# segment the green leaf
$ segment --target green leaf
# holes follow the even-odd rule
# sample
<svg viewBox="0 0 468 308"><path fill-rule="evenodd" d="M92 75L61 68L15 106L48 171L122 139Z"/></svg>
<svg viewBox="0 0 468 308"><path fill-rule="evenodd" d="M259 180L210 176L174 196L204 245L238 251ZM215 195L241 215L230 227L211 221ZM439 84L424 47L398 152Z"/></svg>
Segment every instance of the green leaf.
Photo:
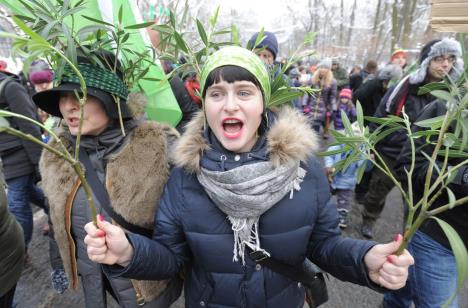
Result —
<svg viewBox="0 0 468 308"><path fill-rule="evenodd" d="M181 35L177 32L174 32L174 37L176 41L177 45L177 47L186 53L188 53L188 48L184 40Z"/></svg>
<svg viewBox="0 0 468 308"><path fill-rule="evenodd" d="M452 147L457 141L457 140L456 136L450 133L446 133L444 136L443 143L445 147Z"/></svg>
<svg viewBox="0 0 468 308"><path fill-rule="evenodd" d="M230 29L228 30L223 30L217 31L212 33L213 36L217 36L222 35L230 34L232 30Z"/></svg>
<svg viewBox="0 0 468 308"><path fill-rule="evenodd" d="M174 29L166 25L156 25L152 28L160 32L165 33L171 35L174 33Z"/></svg>
<svg viewBox="0 0 468 308"><path fill-rule="evenodd" d="M297 98L303 95L303 93L299 91L295 92L290 91L292 90L284 89L279 89L274 93L267 104L269 107L273 106L277 106L287 102L290 102L296 98Z"/></svg>
<svg viewBox="0 0 468 308"><path fill-rule="evenodd" d="M84 10L86 8L82 7L75 7L75 8L68 10L61 16L61 20L62 19L68 16L76 14L80 11Z"/></svg>
<svg viewBox="0 0 468 308"><path fill-rule="evenodd" d="M309 32L304 38L304 44L310 44L315 40L316 34L315 32Z"/></svg>
<svg viewBox="0 0 468 308"><path fill-rule="evenodd" d="M462 134L462 141L461 150L465 149L468 143L468 113L462 112L461 116L461 120L457 122L457 126L459 125L461 126Z"/></svg>
<svg viewBox="0 0 468 308"><path fill-rule="evenodd" d="M441 127L444 119L445 117L445 115L441 115L443 116L439 116L432 118L416 122L415 124L420 127L436 129Z"/></svg>
<svg viewBox="0 0 468 308"><path fill-rule="evenodd" d="M2 132L6 130L6 129L10 127L10 124L8 120L4 117L0 117L0 132Z"/></svg>
<svg viewBox="0 0 468 308"><path fill-rule="evenodd" d="M325 152L321 152L317 154L320 156L330 156L347 152L347 151L351 150L351 147L347 145L346 145L341 148L334 150L327 151Z"/></svg>
<svg viewBox="0 0 468 308"><path fill-rule="evenodd" d="M146 28L154 25L154 22L145 22L143 23L137 24L126 26L125 27L126 30L130 30Z"/></svg>
<svg viewBox="0 0 468 308"><path fill-rule="evenodd" d="M365 138L363 137L357 136L353 136L355 137L336 137L336 140L341 143L353 145L357 145L356 144L365 142Z"/></svg>
<svg viewBox="0 0 468 308"><path fill-rule="evenodd" d="M364 127L364 121L363 110L361 105L358 99L356 102L356 109L357 121L361 130L362 131Z"/></svg>
<svg viewBox="0 0 468 308"><path fill-rule="evenodd" d="M197 29L201 39L206 47L209 47L209 44L206 32L202 24L199 19L196 19L196 21Z"/></svg>
<svg viewBox="0 0 468 308"><path fill-rule="evenodd" d="M345 129L347 133L347 135L352 136L354 135L351 124L347 115L344 111L345 110L341 110L341 115L342 121L345 127Z"/></svg>
<svg viewBox="0 0 468 308"><path fill-rule="evenodd" d="M118 12L118 23L121 24L122 24L123 18L123 5L120 5Z"/></svg>
<svg viewBox="0 0 468 308"><path fill-rule="evenodd" d="M121 43L123 44L124 43L129 39L130 35L130 33L125 33L121 39Z"/></svg>
<svg viewBox="0 0 468 308"><path fill-rule="evenodd" d="M216 9L215 13L210 17L210 22L209 20L211 28L214 29L218 19L220 7L219 5Z"/></svg>
<svg viewBox="0 0 468 308"><path fill-rule="evenodd" d="M455 257L457 268L458 275L457 280L457 288L446 304L451 303L463 286L464 282L468 277L468 252L462 240L454 228L444 221L436 217L430 217L435 220L436 220L448 239L453 253Z"/></svg>
<svg viewBox="0 0 468 308"><path fill-rule="evenodd" d="M411 137L416 138L423 137L427 137L438 136L440 132L441 131L435 130L423 130L416 132L412 133Z"/></svg>
<svg viewBox="0 0 468 308"><path fill-rule="evenodd" d="M46 46L49 46L48 42L38 34L35 32L24 23L18 17L14 16L12 18L18 27L26 34L30 36L33 40Z"/></svg>
<svg viewBox="0 0 468 308"><path fill-rule="evenodd" d="M241 43L240 42L238 29L234 23L231 27L231 41L235 44L240 46Z"/></svg>
<svg viewBox="0 0 468 308"><path fill-rule="evenodd" d="M360 183L362 179L362 178L367 166L367 160L364 160L359 167L357 173L357 183Z"/></svg>
<svg viewBox="0 0 468 308"><path fill-rule="evenodd" d="M432 164L438 175L442 174L439 166L435 160L425 152L424 151L420 151L421 154Z"/></svg>
<svg viewBox="0 0 468 308"><path fill-rule="evenodd" d="M369 137L369 139L375 144L377 143L388 136L389 135L401 129L400 127L391 127L393 128L389 128L383 131L375 130Z"/></svg>
<svg viewBox="0 0 468 308"><path fill-rule="evenodd" d="M170 16L169 14L170 19L170 23L173 29L176 29L176 19L174 14L171 10L170 12Z"/></svg>
<svg viewBox="0 0 468 308"><path fill-rule="evenodd" d="M452 100L453 98L451 94L449 92L441 90L434 90L430 92L432 95L447 102Z"/></svg>
<svg viewBox="0 0 468 308"><path fill-rule="evenodd" d="M256 49L259 44L265 39L264 32L264 28L262 27L258 33L257 37L254 43L254 46L251 46L250 49L252 50Z"/></svg>
<svg viewBox="0 0 468 308"><path fill-rule="evenodd" d="M455 158L468 159L468 153L459 151L457 150L449 150L448 152L448 156L451 158ZM443 155L441 152L439 155Z"/></svg>
<svg viewBox="0 0 468 308"><path fill-rule="evenodd" d="M101 24L114 28L114 25L109 23L102 20L96 19L88 16L82 15L83 18L87 19L96 23Z"/></svg>
<svg viewBox="0 0 468 308"><path fill-rule="evenodd" d="M449 201L449 208L451 209L455 206L456 200L456 198L454 194L450 188L448 187L446 187L447 192Z"/></svg>
<svg viewBox="0 0 468 308"><path fill-rule="evenodd" d="M446 84L438 82L439 83L431 83L426 85L419 88L418 95L423 95L435 90L447 90L448 88Z"/></svg>

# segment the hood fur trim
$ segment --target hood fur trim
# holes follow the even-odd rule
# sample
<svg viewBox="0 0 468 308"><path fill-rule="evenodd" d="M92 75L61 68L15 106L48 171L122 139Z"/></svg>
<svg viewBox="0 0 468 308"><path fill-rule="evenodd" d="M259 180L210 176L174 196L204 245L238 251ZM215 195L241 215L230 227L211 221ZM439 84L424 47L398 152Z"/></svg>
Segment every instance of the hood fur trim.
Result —
<svg viewBox="0 0 468 308"><path fill-rule="evenodd" d="M145 114L145 110L144 110L148 103L148 99L146 95L144 93L140 92L133 92L128 95L127 102L128 107L133 118L138 120L143 118Z"/></svg>
<svg viewBox="0 0 468 308"><path fill-rule="evenodd" d="M283 107L277 113L277 118L267 133L267 149L270 159L274 166L283 165L290 161L295 161L299 160L305 162L307 158L319 149L319 142L316 134L312 129L306 117L290 107ZM200 161L204 151L208 150L209 146L203 134L205 123L205 117L203 111L200 111L189 123L184 134L179 140L176 146L174 160L175 165L183 168L190 173L198 173L200 170Z"/></svg>
<svg viewBox="0 0 468 308"><path fill-rule="evenodd" d="M432 46L430 51L427 57L423 61L420 66L419 69L409 75L409 80L410 84L416 84L421 83L425 80L430 62L434 58L446 54L455 56L456 58L451 70L448 74L454 82L458 81L463 73L464 67L464 62L462 56L461 46L459 42L453 39L449 38L445 38L440 41L436 43Z"/></svg>

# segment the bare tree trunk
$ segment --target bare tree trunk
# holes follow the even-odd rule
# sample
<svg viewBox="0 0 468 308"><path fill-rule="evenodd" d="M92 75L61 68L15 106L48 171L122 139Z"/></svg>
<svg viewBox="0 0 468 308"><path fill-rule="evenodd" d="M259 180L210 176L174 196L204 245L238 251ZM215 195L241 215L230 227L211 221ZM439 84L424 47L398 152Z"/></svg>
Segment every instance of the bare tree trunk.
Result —
<svg viewBox="0 0 468 308"><path fill-rule="evenodd" d="M348 32L347 45L348 46L350 45L352 33L354 27L355 19L355 12L357 4L357 0L354 0L354 3L350 17L350 24L349 22L350 27Z"/></svg>
<svg viewBox="0 0 468 308"><path fill-rule="evenodd" d="M412 27L413 17L418 0L412 0L407 13L406 11L405 14L402 41L402 48L408 48L409 46L410 36L412 32Z"/></svg>
<svg viewBox="0 0 468 308"><path fill-rule="evenodd" d="M344 0L341 0L340 7L340 13L341 15L339 35L339 45L342 46L344 42L343 40L344 24Z"/></svg>
<svg viewBox="0 0 468 308"><path fill-rule="evenodd" d="M378 0L377 6L376 8L376 12L374 20L373 33L375 35L377 31L377 27L379 23L379 19L380 13L381 8L382 0Z"/></svg>
<svg viewBox="0 0 468 308"><path fill-rule="evenodd" d="M399 2L398 0L394 0L392 8L392 29L391 34L392 32L391 43L391 51L393 51L395 46L397 43L399 30L398 13L398 6Z"/></svg>
<svg viewBox="0 0 468 308"><path fill-rule="evenodd" d="M390 35L392 35L392 29L390 29L385 35L385 37L380 48L380 49L377 54L375 60L378 61L379 61L381 57L384 50L385 50L386 44L388 40Z"/></svg>
<svg viewBox="0 0 468 308"><path fill-rule="evenodd" d="M320 16L320 14L316 14L316 18L312 19L314 20L313 28L313 32L317 33L318 35L318 28L319 20L318 16ZM319 48L318 47L319 41L319 37L317 34L316 39L315 41L314 39L314 44L313 44L315 49ZM319 0L314 0L313 9L317 11L318 9Z"/></svg>
<svg viewBox="0 0 468 308"><path fill-rule="evenodd" d="M381 40L381 36L382 36L385 25L386 24L385 21L387 17L387 14L389 7L390 4L387 2L385 2L384 8L382 14L381 13L381 18L379 21L379 28L378 32L376 36L375 43L373 50L374 50L374 55L376 55L378 50L379 44ZM383 43L384 45L386 41L384 39Z"/></svg>

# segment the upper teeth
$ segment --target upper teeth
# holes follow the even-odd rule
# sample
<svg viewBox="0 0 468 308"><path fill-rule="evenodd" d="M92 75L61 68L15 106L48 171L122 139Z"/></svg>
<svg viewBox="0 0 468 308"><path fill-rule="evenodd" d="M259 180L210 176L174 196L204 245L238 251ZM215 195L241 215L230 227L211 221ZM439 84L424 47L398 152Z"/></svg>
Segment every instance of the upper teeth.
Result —
<svg viewBox="0 0 468 308"><path fill-rule="evenodd" d="M225 120L224 123L230 124L234 124L240 122L237 120Z"/></svg>

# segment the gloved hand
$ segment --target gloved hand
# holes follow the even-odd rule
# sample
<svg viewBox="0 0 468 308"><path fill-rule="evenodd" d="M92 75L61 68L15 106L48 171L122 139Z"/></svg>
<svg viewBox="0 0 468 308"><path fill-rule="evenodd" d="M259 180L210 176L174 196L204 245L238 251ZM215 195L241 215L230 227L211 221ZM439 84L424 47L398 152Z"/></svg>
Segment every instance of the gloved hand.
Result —
<svg viewBox="0 0 468 308"><path fill-rule="evenodd" d="M55 269L51 274L51 279L53 288L57 291L57 293L61 294L66 290L67 290L69 286L69 282L64 270L64 269L59 268L61 269Z"/></svg>

